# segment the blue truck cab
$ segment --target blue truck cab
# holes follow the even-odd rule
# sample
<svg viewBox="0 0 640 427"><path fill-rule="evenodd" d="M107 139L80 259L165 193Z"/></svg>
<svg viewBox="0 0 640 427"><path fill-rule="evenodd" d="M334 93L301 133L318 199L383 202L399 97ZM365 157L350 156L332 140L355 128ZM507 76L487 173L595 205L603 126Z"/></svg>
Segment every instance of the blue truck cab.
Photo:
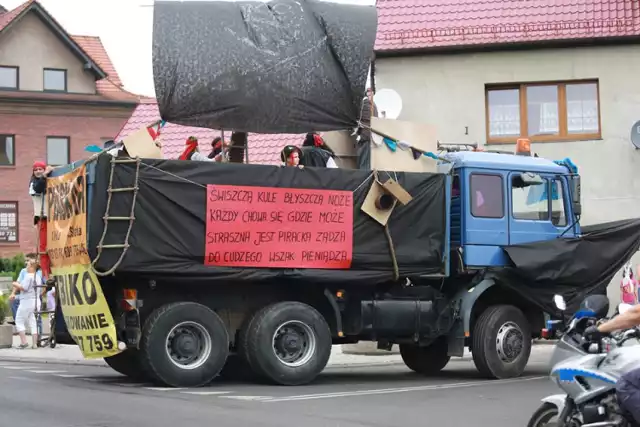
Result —
<svg viewBox="0 0 640 427"><path fill-rule="evenodd" d="M443 157L449 162L440 162L439 170L452 169L452 181L450 216L450 240L451 250L459 254L466 269L479 269L508 265L508 259L502 247L506 246L580 235L578 220L580 213L579 176L576 169L568 160L556 162L538 157L499 153L470 151L449 153Z"/></svg>

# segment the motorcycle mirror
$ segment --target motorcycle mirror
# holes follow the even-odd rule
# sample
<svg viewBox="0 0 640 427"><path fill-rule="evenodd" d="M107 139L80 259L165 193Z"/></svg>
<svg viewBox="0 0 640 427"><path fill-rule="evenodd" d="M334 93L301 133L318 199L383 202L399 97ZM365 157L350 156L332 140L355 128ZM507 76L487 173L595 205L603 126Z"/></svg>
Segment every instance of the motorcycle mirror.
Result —
<svg viewBox="0 0 640 427"><path fill-rule="evenodd" d="M554 298L554 302L557 308L562 311L566 310L566 304L564 299L563 296L559 295L555 295Z"/></svg>
<svg viewBox="0 0 640 427"><path fill-rule="evenodd" d="M621 315L622 314L628 311L632 308L632 305L625 303L620 303L618 307L618 311Z"/></svg>

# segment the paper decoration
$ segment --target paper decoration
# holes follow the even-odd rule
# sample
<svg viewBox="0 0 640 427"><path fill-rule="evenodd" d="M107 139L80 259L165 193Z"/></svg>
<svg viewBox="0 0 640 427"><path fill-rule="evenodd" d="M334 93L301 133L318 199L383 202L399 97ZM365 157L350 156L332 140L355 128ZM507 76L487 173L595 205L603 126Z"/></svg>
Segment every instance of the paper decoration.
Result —
<svg viewBox="0 0 640 427"><path fill-rule="evenodd" d="M384 142L391 151L394 152L397 150L397 142L387 137L384 137L383 140Z"/></svg>

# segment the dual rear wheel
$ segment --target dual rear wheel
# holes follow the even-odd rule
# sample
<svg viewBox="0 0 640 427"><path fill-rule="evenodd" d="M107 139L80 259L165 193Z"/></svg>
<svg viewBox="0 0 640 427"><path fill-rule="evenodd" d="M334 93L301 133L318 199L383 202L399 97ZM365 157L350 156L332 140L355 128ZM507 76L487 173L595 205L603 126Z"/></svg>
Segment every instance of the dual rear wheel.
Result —
<svg viewBox="0 0 640 427"><path fill-rule="evenodd" d="M230 376L247 367L256 375L273 383L285 385L299 385L309 383L326 367L331 351L332 340L330 329L322 315L311 306L297 302L281 302L263 308L250 317L241 330L237 354L229 358L229 335L224 323L214 311L200 304L188 302L167 304L154 311L145 323L139 350L130 349L104 360L115 370L131 378L142 380L149 380L173 387L195 387L207 384L220 374Z"/></svg>

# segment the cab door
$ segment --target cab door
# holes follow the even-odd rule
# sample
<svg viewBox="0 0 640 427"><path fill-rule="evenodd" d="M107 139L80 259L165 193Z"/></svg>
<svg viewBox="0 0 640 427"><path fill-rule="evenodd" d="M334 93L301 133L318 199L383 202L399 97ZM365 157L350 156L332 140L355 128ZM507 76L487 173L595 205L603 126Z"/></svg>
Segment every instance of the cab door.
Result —
<svg viewBox="0 0 640 427"><path fill-rule="evenodd" d="M565 180L561 177L551 174L541 174L529 173L528 175L539 177L540 183L524 182L520 172L511 172L508 181L509 219L509 244L514 245L554 239L560 237L573 237L573 230L567 230L571 225L567 214L568 190Z"/></svg>

